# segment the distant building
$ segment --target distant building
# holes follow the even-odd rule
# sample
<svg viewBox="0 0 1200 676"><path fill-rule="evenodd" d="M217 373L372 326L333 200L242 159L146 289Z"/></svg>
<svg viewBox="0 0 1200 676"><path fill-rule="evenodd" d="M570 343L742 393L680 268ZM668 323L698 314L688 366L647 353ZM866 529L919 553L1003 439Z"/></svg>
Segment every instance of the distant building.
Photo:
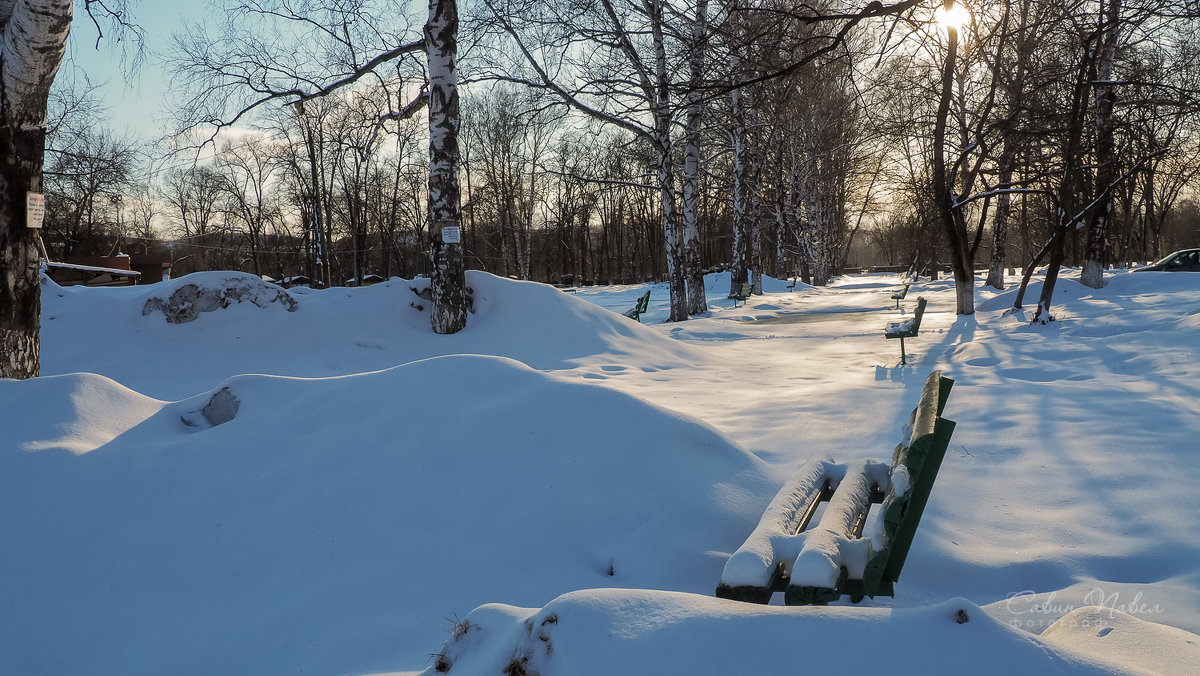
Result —
<svg viewBox="0 0 1200 676"><path fill-rule="evenodd" d="M62 286L82 285L87 286L129 286L139 284L154 284L169 279L171 266L169 258L153 255L132 256L125 254L114 256L69 256L65 262L47 262L47 273L54 282Z"/></svg>

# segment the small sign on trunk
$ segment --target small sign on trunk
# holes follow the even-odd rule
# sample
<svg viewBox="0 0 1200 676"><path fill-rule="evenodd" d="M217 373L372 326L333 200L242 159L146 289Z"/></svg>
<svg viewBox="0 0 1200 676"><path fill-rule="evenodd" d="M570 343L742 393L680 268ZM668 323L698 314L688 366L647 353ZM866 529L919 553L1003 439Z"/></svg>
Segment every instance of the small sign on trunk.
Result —
<svg viewBox="0 0 1200 676"><path fill-rule="evenodd" d="M26 214L27 216L27 227L33 229L42 229L45 213L45 195L41 193L27 192Z"/></svg>
<svg viewBox="0 0 1200 676"><path fill-rule="evenodd" d="M449 244L456 244L460 242L460 229L456 226L447 226L442 229L441 234L443 242Z"/></svg>

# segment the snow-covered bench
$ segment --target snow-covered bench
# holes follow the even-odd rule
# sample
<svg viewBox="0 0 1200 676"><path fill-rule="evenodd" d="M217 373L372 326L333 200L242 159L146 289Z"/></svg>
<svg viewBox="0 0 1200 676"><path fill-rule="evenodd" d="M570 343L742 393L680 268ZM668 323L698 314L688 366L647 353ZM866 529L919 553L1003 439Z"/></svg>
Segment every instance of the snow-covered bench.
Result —
<svg viewBox="0 0 1200 676"><path fill-rule="evenodd" d="M890 322L885 328L885 338L890 339L900 338L901 351L901 365L906 364L906 356L903 339L917 336L922 318L927 302L924 297L918 297L917 305L911 317L897 322Z"/></svg>
<svg viewBox="0 0 1200 676"><path fill-rule="evenodd" d="M910 283L904 283L902 288L892 293L891 298L896 301L896 309L899 309L900 305L900 301L904 299L910 287Z"/></svg>
<svg viewBox="0 0 1200 676"><path fill-rule="evenodd" d="M735 308L740 300L744 304L752 293L753 286L749 283L742 283L739 288L739 292L728 295L730 299L735 300L733 305Z"/></svg>
<svg viewBox="0 0 1200 676"><path fill-rule="evenodd" d="M891 465L867 460L843 464L821 461L809 463L781 488L746 541L727 561L716 593L718 597L767 604L775 591L784 591L787 605L824 604L848 594L855 603L864 597L893 596L893 585L897 581L956 423L940 417L954 381L934 371L925 380L922 395L909 421L909 439L895 448ZM828 502L819 522L810 529L810 523L822 502ZM863 535L873 505L877 505L871 530Z"/></svg>
<svg viewBox="0 0 1200 676"><path fill-rule="evenodd" d="M634 306L625 312L624 316L631 318L640 322L640 316L648 310L648 303L650 296L650 290L646 290L637 300Z"/></svg>

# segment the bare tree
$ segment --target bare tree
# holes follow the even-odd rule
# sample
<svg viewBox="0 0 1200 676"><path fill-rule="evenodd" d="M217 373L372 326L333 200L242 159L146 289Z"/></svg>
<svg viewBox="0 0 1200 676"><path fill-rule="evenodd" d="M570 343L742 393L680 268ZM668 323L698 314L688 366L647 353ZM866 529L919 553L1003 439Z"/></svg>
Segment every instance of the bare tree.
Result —
<svg viewBox="0 0 1200 676"><path fill-rule="evenodd" d="M574 110L639 137L654 150L670 301L669 321L683 321L689 317L682 256L682 236L678 219L672 128L674 112L668 40L667 11L663 0L628 1L600 0L599 6L550 3L533 5L523 0L508 2L485 0L502 35L508 38L493 53L498 65L491 77L546 90ZM503 44L512 44L519 56L516 63L502 61Z"/></svg>
<svg viewBox="0 0 1200 676"><path fill-rule="evenodd" d="M252 2L229 1L224 21L213 34L199 26L177 37L176 71L190 94L180 109L187 113L180 121L181 132L206 131L199 140L210 142L218 131L236 124L265 105L290 106L303 116L297 105L334 94L372 77L378 82L394 77L425 82L404 104L389 108L379 121L407 119L429 104L430 163L428 183L429 245L433 263L431 324L436 333L453 333L465 327L467 303L459 227L457 49L458 10L454 0L430 0L421 37L414 36L416 21L371 1L349 3L321 2L299 5L283 0L256 0ZM314 194L314 203L323 197L327 233L329 195ZM427 80L414 56L424 52Z"/></svg>

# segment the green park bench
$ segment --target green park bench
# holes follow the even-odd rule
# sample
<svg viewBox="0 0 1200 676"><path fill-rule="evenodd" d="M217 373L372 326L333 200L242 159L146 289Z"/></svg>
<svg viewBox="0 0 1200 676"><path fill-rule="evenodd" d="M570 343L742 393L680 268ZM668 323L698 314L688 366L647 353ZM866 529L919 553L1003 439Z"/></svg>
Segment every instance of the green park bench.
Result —
<svg viewBox="0 0 1200 676"><path fill-rule="evenodd" d="M733 307L736 307L738 302L740 301L744 304L751 294L753 287L751 283L742 283L739 288L739 292L728 295L730 299L734 300Z"/></svg>
<svg viewBox="0 0 1200 676"><path fill-rule="evenodd" d="M853 603L876 595L892 596L956 423L940 417L954 382L935 370L925 381L920 399L910 418L911 432L907 441L896 447L890 465L867 460L841 465L830 462L811 463L789 480L768 505L759 523L744 544L727 561L715 595L721 598L767 604L775 592L783 592L786 605L826 604L848 595ZM873 505L877 505L871 534L863 532ZM814 526L810 523L822 502L827 503L819 523Z"/></svg>
<svg viewBox="0 0 1200 676"><path fill-rule="evenodd" d="M640 316L647 311L650 294L650 290L646 290L637 300L632 308L623 313L625 316L631 318L640 322Z"/></svg>
<svg viewBox="0 0 1200 676"><path fill-rule="evenodd" d="M900 301L904 299L910 287L910 283L904 283L902 288L892 293L891 298L896 301L896 309L899 309L900 305Z"/></svg>
<svg viewBox="0 0 1200 676"><path fill-rule="evenodd" d="M889 323L885 328L885 339L900 339L901 353L901 365L906 364L906 356L904 344L904 338L912 338L917 336L927 302L924 297L918 297L918 302L912 316L904 320Z"/></svg>

